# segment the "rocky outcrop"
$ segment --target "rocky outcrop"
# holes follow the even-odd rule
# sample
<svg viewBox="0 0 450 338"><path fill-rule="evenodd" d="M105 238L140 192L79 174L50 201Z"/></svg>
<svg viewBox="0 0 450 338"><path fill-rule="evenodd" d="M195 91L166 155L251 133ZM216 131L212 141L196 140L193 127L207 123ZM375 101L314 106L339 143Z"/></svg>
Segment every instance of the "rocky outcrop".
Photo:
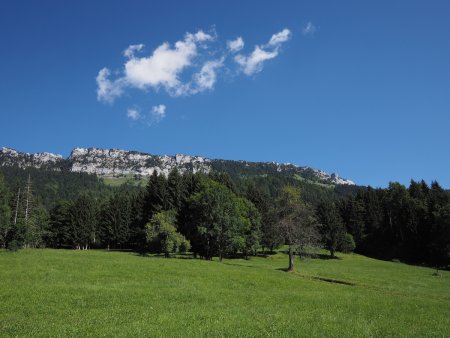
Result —
<svg viewBox="0 0 450 338"><path fill-rule="evenodd" d="M181 172L226 172L233 176L243 176L277 174L278 173L295 176L300 178L323 183L338 185L355 185L352 181L341 178L336 174L329 174L323 171L307 167L303 167L287 163L265 162L255 162L224 160L215 160L202 157L177 154L176 156L156 155L134 151L128 151L116 149L82 148L75 148L66 160L60 155L48 153L22 153L10 148L1 148L0 153L0 166L17 166L21 168L32 167L45 167L52 170L60 170L65 169L75 172L81 172L94 174L105 177L114 177L135 175L140 176L148 176L155 172L167 175L172 169L176 168Z"/></svg>
<svg viewBox="0 0 450 338"><path fill-rule="evenodd" d="M45 152L41 153L34 153L34 154L18 152L14 149L2 147L0 151L0 166L12 166L16 165L22 168L30 167L30 166L34 167L39 168L46 166L54 166L65 161L61 155L57 155L50 153Z"/></svg>
<svg viewBox="0 0 450 338"><path fill-rule="evenodd" d="M128 151L113 149L108 150L95 148L75 148L72 152L68 159L71 163L71 170L75 172L81 172L94 173L101 176L112 176L133 175L150 176L154 171L167 175L172 169L176 168L182 172L188 171L195 172L201 171L206 173L210 171L209 160L201 157L195 156L180 155L172 156L160 156L132 151Z"/></svg>

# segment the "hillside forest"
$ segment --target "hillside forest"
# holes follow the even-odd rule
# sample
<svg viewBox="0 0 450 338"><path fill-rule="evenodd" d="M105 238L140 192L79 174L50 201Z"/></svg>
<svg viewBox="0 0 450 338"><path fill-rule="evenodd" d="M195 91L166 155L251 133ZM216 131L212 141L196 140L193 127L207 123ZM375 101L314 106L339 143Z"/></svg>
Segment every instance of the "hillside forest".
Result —
<svg viewBox="0 0 450 338"><path fill-rule="evenodd" d="M154 172L145 185L124 184L117 187L109 186L96 176L84 173L59 172L34 168L2 167L0 173L0 247L12 250L47 247L54 248L132 250L141 253L155 253L167 256L188 252L201 259L244 257L269 253L285 245L289 254L288 269L294 269L294 257L308 255L314 252L313 248L325 248L329 253L329 258L333 258L336 252L355 252L373 257L445 268L450 265L450 194L436 182L431 183L411 181L408 187L392 182L387 188L356 187L324 185L297 179L286 175L268 175L239 177L221 173L203 174L182 173L175 169L166 176Z"/></svg>

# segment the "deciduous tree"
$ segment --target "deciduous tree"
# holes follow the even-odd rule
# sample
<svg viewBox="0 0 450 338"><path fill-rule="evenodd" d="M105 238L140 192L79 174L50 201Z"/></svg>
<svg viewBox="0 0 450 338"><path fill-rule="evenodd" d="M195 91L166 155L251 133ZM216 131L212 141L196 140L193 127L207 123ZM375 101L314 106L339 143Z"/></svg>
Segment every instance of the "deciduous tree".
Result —
<svg viewBox="0 0 450 338"><path fill-rule="evenodd" d="M312 207L303 202L300 197L300 191L293 187L287 186L283 188L277 201L277 206L279 214L278 219L278 225L285 239L285 242L288 246L289 263L287 271L293 271L295 254L300 254L305 252L309 246L316 245L320 237L317 228L317 221Z"/></svg>

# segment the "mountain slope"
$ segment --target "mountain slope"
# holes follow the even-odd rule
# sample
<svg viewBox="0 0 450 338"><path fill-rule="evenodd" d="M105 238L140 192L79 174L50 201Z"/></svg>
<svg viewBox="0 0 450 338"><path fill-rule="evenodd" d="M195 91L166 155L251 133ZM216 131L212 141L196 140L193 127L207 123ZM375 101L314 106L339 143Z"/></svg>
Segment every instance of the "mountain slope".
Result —
<svg viewBox="0 0 450 338"><path fill-rule="evenodd" d="M182 172L225 172L233 176L247 176L280 174L298 177L312 181L336 185L355 185L352 181L341 178L335 174L329 174L323 171L304 166L302 167L287 163L283 164L274 162L252 162L203 158L205 157L178 154L174 156L162 155L155 155L134 151L128 151L116 149L82 148L75 148L66 160L60 155L45 152L32 154L19 152L13 149L3 147L0 151L0 166L16 166L22 168L30 167L45 168L52 170L67 170L73 172L92 173L101 177L150 176L154 171L167 175L172 169L176 168Z"/></svg>

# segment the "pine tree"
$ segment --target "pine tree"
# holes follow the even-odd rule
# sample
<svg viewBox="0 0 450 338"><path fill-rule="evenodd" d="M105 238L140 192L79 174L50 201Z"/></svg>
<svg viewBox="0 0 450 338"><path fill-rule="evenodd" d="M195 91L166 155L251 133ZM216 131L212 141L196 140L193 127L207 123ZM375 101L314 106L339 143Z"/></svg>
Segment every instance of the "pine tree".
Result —
<svg viewBox="0 0 450 338"><path fill-rule="evenodd" d="M50 246L59 248L65 245L70 245L70 232L71 218L70 211L73 203L67 201L61 200L56 205L51 211L50 213L49 228L49 232L46 237L46 241Z"/></svg>
<svg viewBox="0 0 450 338"><path fill-rule="evenodd" d="M322 236L322 240L326 247L330 251L330 255L333 259L335 256L335 252L338 248L342 239L345 235L345 229L342 220L335 203L331 202L327 202L323 201L317 208L317 216L319 224L319 229Z"/></svg>
<svg viewBox="0 0 450 338"><path fill-rule="evenodd" d="M4 176L0 175L0 247L4 248L7 246L8 238L9 233L11 229L11 210L9 204L10 197L7 189L4 183L3 177Z"/></svg>
<svg viewBox="0 0 450 338"><path fill-rule="evenodd" d="M98 211L97 204L94 198L87 194L83 194L73 204L70 211L71 216L70 229L70 240L75 249L82 249L86 250L97 243L98 227L97 229L98 219Z"/></svg>

